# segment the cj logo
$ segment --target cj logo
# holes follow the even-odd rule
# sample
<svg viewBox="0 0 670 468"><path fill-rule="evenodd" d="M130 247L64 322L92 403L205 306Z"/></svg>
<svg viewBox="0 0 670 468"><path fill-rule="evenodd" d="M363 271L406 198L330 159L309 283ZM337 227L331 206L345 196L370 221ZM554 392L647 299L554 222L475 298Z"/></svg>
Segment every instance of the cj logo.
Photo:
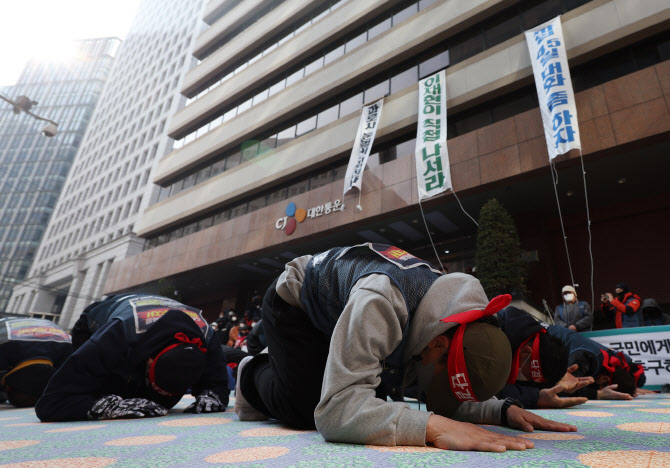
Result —
<svg viewBox="0 0 670 468"><path fill-rule="evenodd" d="M287 235L292 234L295 230L297 226L297 223L302 223L306 219L307 215L307 211L302 208L296 208L295 202L290 202L287 206L285 211L286 217L280 218L276 221L276 229L284 229Z"/></svg>

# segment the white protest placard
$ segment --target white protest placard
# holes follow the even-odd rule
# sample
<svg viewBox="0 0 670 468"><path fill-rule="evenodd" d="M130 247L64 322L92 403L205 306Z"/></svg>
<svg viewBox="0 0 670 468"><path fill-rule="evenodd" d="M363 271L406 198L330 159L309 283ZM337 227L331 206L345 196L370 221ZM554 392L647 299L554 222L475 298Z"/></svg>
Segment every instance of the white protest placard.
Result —
<svg viewBox="0 0 670 468"><path fill-rule="evenodd" d="M657 390L664 384L670 384L670 326L653 326L603 330L582 333L580 334L616 351L621 351L631 357L634 362L643 364L645 370L646 382L643 388Z"/></svg>
<svg viewBox="0 0 670 468"><path fill-rule="evenodd" d="M362 176L366 166L371 150L379 123L380 118L383 105L383 98L373 103L363 107L357 133L344 181L343 196L354 187L358 188L360 193L362 183Z"/></svg>
<svg viewBox="0 0 670 468"><path fill-rule="evenodd" d="M581 149L580 135L575 100L571 80L560 17L559 16L537 27L525 32L526 40L528 47L533 70L550 162L558 155L564 154L573 149Z"/></svg>
<svg viewBox="0 0 670 468"><path fill-rule="evenodd" d="M418 194L420 200L434 196L452 188L449 160L447 146L447 130L446 83L446 74L444 70L420 81L418 87L418 119L415 155Z"/></svg>

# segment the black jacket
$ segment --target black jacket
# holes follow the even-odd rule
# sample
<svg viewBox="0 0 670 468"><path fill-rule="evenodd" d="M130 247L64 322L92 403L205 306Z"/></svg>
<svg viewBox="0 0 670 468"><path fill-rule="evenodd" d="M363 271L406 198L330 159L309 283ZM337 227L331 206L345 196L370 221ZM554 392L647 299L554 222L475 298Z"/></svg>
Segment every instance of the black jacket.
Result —
<svg viewBox="0 0 670 468"><path fill-rule="evenodd" d="M519 348L524 341L542 329L540 323L527 313L514 307L507 307L497 314L500 326L510 342L513 354ZM527 408L532 409L537 408L540 390L547 386L530 381L527 382L517 381L512 384L506 383L503 389L496 395L498 399L513 398L519 400Z"/></svg>
<svg viewBox="0 0 670 468"><path fill-rule="evenodd" d="M121 319L115 318L106 323L72 355L52 378L35 408L37 416L43 421L59 421L86 420L88 412L96 401L106 395L114 394L126 398L145 398L156 402L169 409L181 399L182 395L171 397L163 397L152 391L146 384L146 360L169 344L177 332L183 332L192 337L203 337L202 332L192 319L181 311L170 310L153 324L134 345L129 344L136 338L127 336L127 329ZM195 396L205 390L213 390L227 406L229 394L226 365L218 338L213 334L207 342L207 362L205 371L197 385L190 391Z"/></svg>

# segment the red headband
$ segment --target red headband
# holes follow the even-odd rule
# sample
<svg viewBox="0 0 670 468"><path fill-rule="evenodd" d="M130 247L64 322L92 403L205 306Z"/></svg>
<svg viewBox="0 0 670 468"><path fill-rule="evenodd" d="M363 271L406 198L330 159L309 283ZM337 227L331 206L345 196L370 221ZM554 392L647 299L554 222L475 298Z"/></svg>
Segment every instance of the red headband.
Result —
<svg viewBox="0 0 670 468"><path fill-rule="evenodd" d="M455 397L460 401L479 401L475 395L467 371L464 354L463 345L463 338L467 324L477 320L485 316L489 316L494 314L506 307L511 301L511 296L507 294L498 296L491 300L484 310L471 310L443 318L441 321L447 323L456 323L460 324L453 337L449 347L448 360L448 372L450 376L450 383L451 389Z"/></svg>
<svg viewBox="0 0 670 468"><path fill-rule="evenodd" d="M190 344L195 344L202 353L206 353L207 349L203 345L201 338L190 338L182 332L178 332L173 336L178 342L166 347L153 359L149 371L149 380L153 390L163 396L175 396L179 394L169 392L159 387L155 381L155 368L159 358L165 353L170 350L185 343Z"/></svg>
<svg viewBox="0 0 670 468"><path fill-rule="evenodd" d="M542 329L531 336L523 342L521 344L516 350L513 357L512 368L509 376L507 382L512 384L516 381L520 367L519 361L520 359L520 350L532 339L534 339L532 347L531 358L531 380L540 383L545 381L541 368L540 349L540 334L546 333L546 329Z"/></svg>

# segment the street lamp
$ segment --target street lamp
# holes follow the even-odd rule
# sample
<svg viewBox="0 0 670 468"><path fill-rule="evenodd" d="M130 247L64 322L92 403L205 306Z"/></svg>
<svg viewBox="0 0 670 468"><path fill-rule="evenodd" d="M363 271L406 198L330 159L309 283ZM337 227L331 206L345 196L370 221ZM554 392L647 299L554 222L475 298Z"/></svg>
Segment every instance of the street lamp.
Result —
<svg viewBox="0 0 670 468"><path fill-rule="evenodd" d="M22 111L34 118L37 120L48 122L41 131L47 137L54 137L57 133L58 123L46 118L36 115L29 110L38 103L23 95L16 98L16 102L0 94L0 99L1 99L9 103L13 106L13 113L18 114Z"/></svg>

